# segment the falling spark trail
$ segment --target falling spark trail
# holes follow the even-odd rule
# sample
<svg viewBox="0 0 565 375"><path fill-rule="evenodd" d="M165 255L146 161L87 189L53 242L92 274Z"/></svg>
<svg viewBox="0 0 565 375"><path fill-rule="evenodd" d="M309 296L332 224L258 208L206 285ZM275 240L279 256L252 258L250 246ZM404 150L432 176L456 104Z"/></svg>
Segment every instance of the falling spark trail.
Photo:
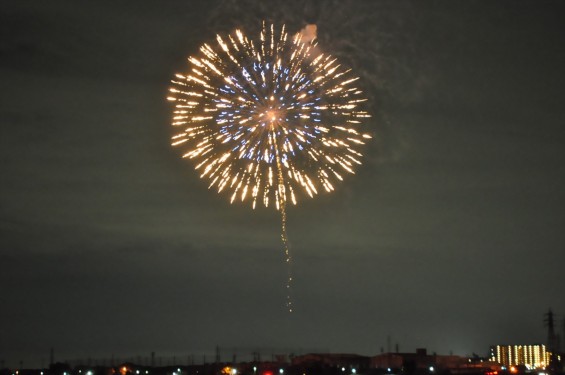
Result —
<svg viewBox="0 0 565 375"><path fill-rule="evenodd" d="M286 227L286 211L285 204L283 201L281 209L281 238L283 245L284 253L286 258L287 268L287 284L286 282L287 304L288 312L293 313L292 285L293 280L292 273L292 259L289 248Z"/></svg>
<svg viewBox="0 0 565 375"><path fill-rule="evenodd" d="M289 314L293 312L292 285L292 258L290 252L286 227L287 218L286 211L286 200L282 197L284 196L279 190L279 208L281 216L281 238L287 269L286 297L287 301L286 303ZM282 167L277 147L275 149L277 166L278 182L279 189L284 189L284 180Z"/></svg>

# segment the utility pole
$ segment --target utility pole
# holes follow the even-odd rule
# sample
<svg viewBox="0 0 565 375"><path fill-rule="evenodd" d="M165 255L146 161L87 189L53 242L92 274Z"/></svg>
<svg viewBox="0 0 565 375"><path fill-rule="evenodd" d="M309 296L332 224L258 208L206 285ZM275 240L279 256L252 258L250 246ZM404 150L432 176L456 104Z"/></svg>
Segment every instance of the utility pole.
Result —
<svg viewBox="0 0 565 375"><path fill-rule="evenodd" d="M544 326L547 327L547 343L548 349L552 352L554 352L556 348L556 336L554 326L554 319L552 310L550 309L546 314L544 314L545 318L544 319Z"/></svg>
<svg viewBox="0 0 565 375"><path fill-rule="evenodd" d="M544 324L547 329L547 344L548 350L551 354L550 355L550 359L549 368L553 370L556 369L556 356L558 347L557 341L558 339L555 333L554 324L554 318L553 313L550 308L544 316Z"/></svg>
<svg viewBox="0 0 565 375"><path fill-rule="evenodd" d="M562 347L565 352L565 317L563 320L563 330L561 340L562 338L563 343L563 347Z"/></svg>

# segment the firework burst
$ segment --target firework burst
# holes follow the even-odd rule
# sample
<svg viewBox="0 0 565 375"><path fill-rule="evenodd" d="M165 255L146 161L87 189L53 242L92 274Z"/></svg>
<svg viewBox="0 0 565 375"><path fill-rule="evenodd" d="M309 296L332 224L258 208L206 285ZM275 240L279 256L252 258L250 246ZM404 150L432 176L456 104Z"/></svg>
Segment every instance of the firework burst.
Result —
<svg viewBox="0 0 565 375"><path fill-rule="evenodd" d="M249 198L254 209L258 200L268 207L271 202L281 212L281 238L287 265L287 309L292 312L291 286L292 282L291 259L286 228L286 206L288 201L296 204L298 191L312 197L322 189L328 192L334 191L334 182L342 180L345 173L353 173L362 156L359 150L370 136L360 131L363 119L371 116L362 108L365 101L355 83L359 78L350 75L350 70L341 67L332 56L321 54L310 36L306 39L299 33L290 39L284 27L276 33L274 26L263 26L259 42L251 41L239 30L226 37L217 36L217 46L203 45L198 57L189 57L190 67L188 72L176 75L168 99L176 103L172 125L179 130L173 137L172 145L185 148L184 157L195 160L200 176L210 180L210 188L230 192L232 202L238 198L243 201Z"/></svg>
<svg viewBox="0 0 565 375"><path fill-rule="evenodd" d="M343 180L344 174L353 173L361 158L360 148L370 136L360 130L363 120L370 116L363 108L365 100L356 85L357 78L330 56L320 53L315 43L303 41L301 33L290 37L283 26L279 33L272 25L263 26L259 41L249 40L239 29L227 37L217 36L217 46L203 44L197 57L189 57L190 67L186 73L176 75L168 99L176 103L172 125L179 131L173 136L172 144L185 150L183 157L195 160L200 177L209 179L211 188L216 188L219 192L228 191L232 201L249 199L254 209L258 201L269 207L271 203L278 209L289 201L296 205L300 191L311 198L321 190L333 191L335 182Z"/></svg>

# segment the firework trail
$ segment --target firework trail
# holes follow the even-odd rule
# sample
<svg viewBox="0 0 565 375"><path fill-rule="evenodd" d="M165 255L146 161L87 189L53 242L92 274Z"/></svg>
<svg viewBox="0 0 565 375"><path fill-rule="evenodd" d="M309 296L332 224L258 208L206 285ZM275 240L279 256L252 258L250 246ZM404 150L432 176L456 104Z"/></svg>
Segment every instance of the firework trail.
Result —
<svg viewBox="0 0 565 375"><path fill-rule="evenodd" d="M178 130L172 138L172 145L184 149L183 157L194 160L201 177L210 180L209 187L228 192L231 202L248 200L254 209L259 201L266 207L273 206L281 212L281 237L288 266L287 293L287 308L292 311L291 287L292 281L291 260L286 229L287 203L297 204L300 196L313 197L321 191L331 192L346 173L353 173L362 156L360 149L371 136L362 131L363 121L370 116L364 108L366 100L356 85L358 79L328 54L323 54L315 44L315 30L310 29L309 35L299 33L290 37L283 26L279 32L273 25L263 25L258 41L250 39L239 30L226 36L216 36L217 45L203 44L198 56L189 58L190 66L186 73L175 75L168 100L175 103L172 125Z"/></svg>

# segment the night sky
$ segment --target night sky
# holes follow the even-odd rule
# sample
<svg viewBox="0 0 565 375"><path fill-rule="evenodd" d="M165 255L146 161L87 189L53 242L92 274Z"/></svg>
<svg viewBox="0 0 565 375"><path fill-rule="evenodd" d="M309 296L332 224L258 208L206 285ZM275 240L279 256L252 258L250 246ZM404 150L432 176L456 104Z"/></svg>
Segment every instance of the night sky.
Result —
<svg viewBox="0 0 565 375"><path fill-rule="evenodd" d="M387 336L405 352L422 346L440 354L486 354L490 344L545 343L543 314L551 307L562 322L565 311L565 34L563 1L272 1L90 1L0 1L0 200L0 358L8 366L47 366L51 346L57 360L136 355L212 355L217 344L231 360L231 352L315 350L373 355L387 349ZM365 150L364 164L332 193L304 200L288 211L288 231L293 258L295 312L290 316L285 307L286 269L280 241L280 218L273 209L250 210L248 203L229 205L229 197L212 191L170 143L172 106L165 100L171 76L185 68L186 58L218 33L241 27L252 34L264 19L285 24L294 32L311 22L318 25L319 46L355 69L370 101L373 117L366 127L375 139Z"/></svg>

